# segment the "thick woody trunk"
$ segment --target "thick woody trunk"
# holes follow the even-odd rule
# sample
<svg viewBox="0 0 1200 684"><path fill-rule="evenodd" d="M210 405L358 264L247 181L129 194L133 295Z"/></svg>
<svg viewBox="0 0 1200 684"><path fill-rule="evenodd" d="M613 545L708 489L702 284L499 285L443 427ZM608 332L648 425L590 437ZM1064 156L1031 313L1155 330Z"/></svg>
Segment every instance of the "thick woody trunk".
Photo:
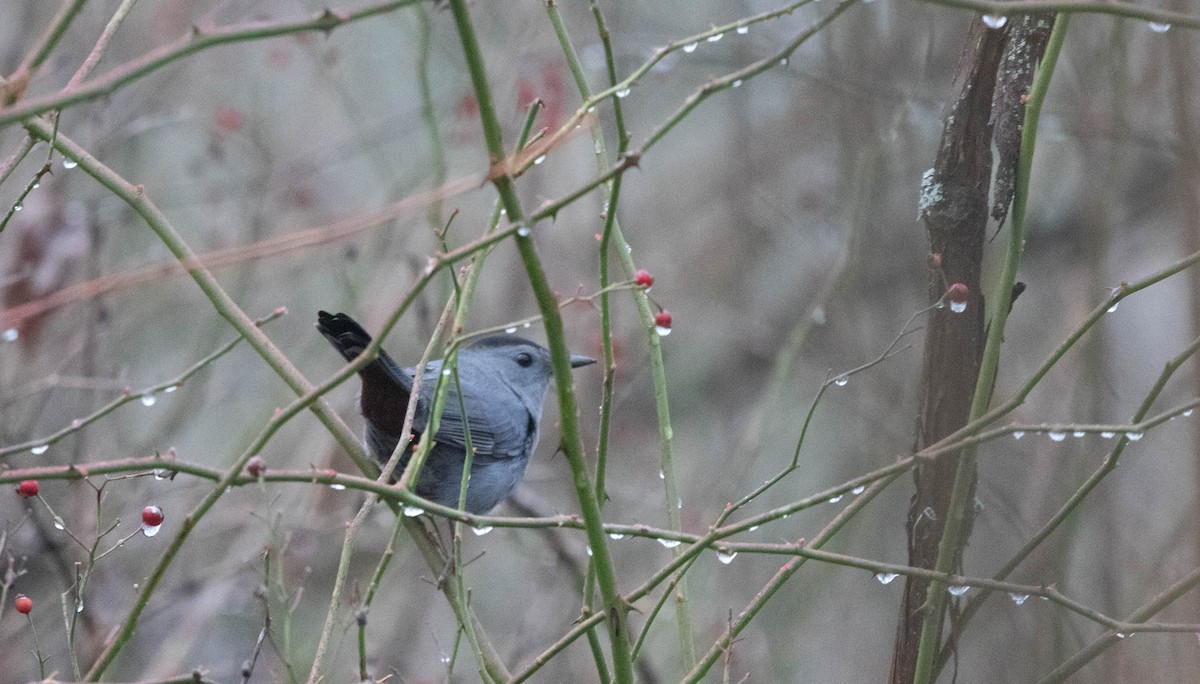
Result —
<svg viewBox="0 0 1200 684"><path fill-rule="evenodd" d="M934 166L923 179L920 209L930 244L929 301L939 300L950 284L963 283L971 293L966 310L958 314L948 309L935 310L930 317L924 352L915 447L917 451L949 435L968 423L986 336L984 300L980 293L981 268L988 223L989 187L994 190L990 215L1003 223L1012 202L1019 159L1026 98L1038 62L1044 53L1054 22L1053 15L1012 16L1002 28L991 28L982 20L973 21L955 80L954 96L944 113L942 138ZM921 466L915 471L916 488L908 516L909 565L925 568L935 568L946 520L957 514L966 521L959 548L946 550L953 554L951 567L961 569L962 547L969 535L973 512L975 472L968 473L971 484L966 511L956 514L948 511L958 467L974 468L974 459L948 459ZM907 582L898 626L890 680L894 684L912 682L925 619L936 620L937 640L933 646L942 650L944 614L927 615L925 609L929 582L911 576ZM994 187L992 181L992 144L998 152ZM953 653L953 634L947 644Z"/></svg>
<svg viewBox="0 0 1200 684"><path fill-rule="evenodd" d="M921 213L931 248L928 295L931 303L938 300L952 283L964 283L971 296L965 311L957 314L945 308L931 312L925 340L915 450L936 442L967 423L985 338L983 300L979 293L983 248L987 227L992 160L991 110L995 77L1005 42L1006 31L988 29L979 20L972 24L955 81L955 93L944 114L942 139L935 164L922 181ZM907 523L910 566L934 568L958 464L957 459L944 459L915 470L916 491L912 500ZM923 619L943 620L943 616L926 616L923 611L929 582L910 576L907 581L898 626L890 679L893 684L912 682Z"/></svg>

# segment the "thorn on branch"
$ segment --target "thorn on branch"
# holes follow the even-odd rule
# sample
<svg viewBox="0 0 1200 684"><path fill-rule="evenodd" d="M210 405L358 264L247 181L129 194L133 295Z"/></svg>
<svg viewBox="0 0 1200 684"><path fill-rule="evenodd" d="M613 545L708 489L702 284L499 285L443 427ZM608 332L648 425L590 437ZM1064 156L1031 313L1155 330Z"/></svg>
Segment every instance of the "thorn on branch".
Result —
<svg viewBox="0 0 1200 684"><path fill-rule="evenodd" d="M349 14L344 10L334 10L330 8L326 8L318 18L315 23L315 28L325 33L326 37L330 35L333 29L350 20Z"/></svg>
<svg viewBox="0 0 1200 684"><path fill-rule="evenodd" d="M1020 295L1025 291L1027 286L1024 282L1018 281L1013 284L1011 293L1010 308L1017 300Z"/></svg>

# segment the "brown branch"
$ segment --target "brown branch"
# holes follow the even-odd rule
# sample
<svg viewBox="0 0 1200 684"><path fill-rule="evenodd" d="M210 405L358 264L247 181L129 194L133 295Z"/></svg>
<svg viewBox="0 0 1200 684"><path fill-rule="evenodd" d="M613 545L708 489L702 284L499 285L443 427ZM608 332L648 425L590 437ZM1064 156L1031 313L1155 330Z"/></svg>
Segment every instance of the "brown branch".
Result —
<svg viewBox="0 0 1200 684"><path fill-rule="evenodd" d="M996 73L1008 32L989 29L978 20L971 25L957 75L953 97L944 114L941 143L934 166L922 182L921 213L931 247L928 296L931 303L940 300L950 283L965 283L969 292L966 310L959 314L943 307L930 314L924 351L915 452L921 450L958 430L968 422L984 341L984 315L980 284L991 172L991 104ZM916 490L910 505L907 526L910 567L934 568L956 476L962 460L952 459L918 466L914 473ZM901 608L890 677L892 684L911 682L915 669L929 583L926 579L908 576ZM941 613L931 618L942 621Z"/></svg>

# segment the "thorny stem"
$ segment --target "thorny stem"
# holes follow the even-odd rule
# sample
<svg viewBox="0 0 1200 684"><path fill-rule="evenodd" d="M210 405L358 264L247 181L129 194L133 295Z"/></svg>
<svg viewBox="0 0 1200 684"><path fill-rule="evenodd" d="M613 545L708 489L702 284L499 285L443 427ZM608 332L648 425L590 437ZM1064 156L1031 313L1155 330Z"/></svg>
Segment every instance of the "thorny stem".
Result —
<svg viewBox="0 0 1200 684"><path fill-rule="evenodd" d="M841 0L831 11L774 54L724 76L710 81L692 93L682 105L650 134L640 149L623 153L614 165L560 199L544 205L528 217L531 224L547 218L552 218L565 207L638 164L640 159L693 110L714 93L734 87L734 83L750 79L776 66L784 64L798 48L853 5L859 0ZM622 86L601 91L585 101L584 106L555 133L548 138L545 144L551 146L564 136L569 135L583 115L597 102L614 95ZM519 173L534 162L531 158L519 160L508 160L503 165L513 167L510 172Z"/></svg>
<svg viewBox="0 0 1200 684"><path fill-rule="evenodd" d="M377 474L378 470L343 421L319 399L325 393L348 378L376 357L385 336L436 272L447 264L485 248L511 235L513 230L502 231L434 258L394 311L382 334L374 339L361 355L323 385L314 387L254 324L224 291L157 207L145 198L140 185L134 187L64 135L54 136L49 123L34 118L24 124L32 135L51 142L56 149L133 208L147 223L197 283L218 312L230 322L293 390L300 396L267 425L244 454L233 465L223 480L197 507L168 547L117 633L88 673L90 679L101 676L131 635L138 617L145 608L157 585L198 519L212 507L227 485L282 425L301 410L309 409L317 416L363 472ZM504 670L495 651L487 644L489 659L498 672ZM432 558L429 547L418 533L415 538L428 560ZM459 616L473 621L473 616Z"/></svg>
<svg viewBox="0 0 1200 684"><path fill-rule="evenodd" d="M495 112L481 51L470 18L466 0L449 0L478 103L491 168L489 175L499 194L510 221L519 226L515 240L542 315L554 371L560 414L561 443L572 472L572 480L580 503L604 604L612 651L616 681L625 684L633 681L627 625L628 604L619 593L602 523L602 516L584 458L578 423L578 411L561 315L529 233L525 218L503 158L504 151L500 128Z"/></svg>
<svg viewBox="0 0 1200 684"><path fill-rule="evenodd" d="M633 297L650 349L650 361L658 421L660 448L660 469L663 475L665 509L669 527L678 531L682 530L681 512L677 503L680 499L674 467L669 399L660 339L654 322L655 314L645 290L634 290ZM617 215L622 175L617 174L603 187L605 196L604 225L600 248L602 277L607 278L609 251L613 246L627 278L633 279L636 269L631 253L631 247L624 237ZM676 587L675 602L679 640L684 662L688 667L694 664L696 656L686 581L681 573L673 583ZM586 108L587 103L601 98L592 95L579 60L554 5L548 4L549 15ZM605 53L609 81L615 85L617 80L611 43L606 23L598 5L592 1L592 12ZM626 160L629 136L624 124L622 108L615 89L610 87L618 138L618 157ZM598 169L602 172L609 163L602 130L593 119L591 130ZM612 376L615 372L611 355L611 335L606 333L606 409L602 416L602 422L611 410ZM653 618L644 622L642 630L647 630ZM598 478L598 491L602 492L603 480ZM672 549L672 555L678 555L679 549ZM598 461L598 469L606 460ZM606 298L601 307L608 307Z"/></svg>
<svg viewBox="0 0 1200 684"><path fill-rule="evenodd" d="M1082 503L1095 487L1116 468L1120 457L1131 440L1128 435L1141 435L1152 425L1130 431L1115 429L1110 426L1074 426L1067 429L1056 427L1058 432L1075 434L1100 432L1105 437L1120 436L1118 442L1094 473L1086 479L1051 518L992 577L997 580L1003 580L1014 570L1058 528ZM1153 422L1146 420L1150 410L1170 379L1179 368L1200 349L1200 338L1199 337L1168 362L1133 416L1133 423L1138 424ZM991 593L985 590L969 601L956 622L956 630L961 632L982 606ZM941 669L951 656L951 650L947 644L939 655L937 670ZM1167 412L1167 420L1194 410L1191 405ZM982 437L989 433L982 433L977 437ZM1095 427L1103 428L1097 431Z"/></svg>
<svg viewBox="0 0 1200 684"><path fill-rule="evenodd" d="M18 68L12 75L10 81L16 83L16 88L4 93L3 104L7 106L19 98L32 75L49 56L87 0L64 0L60 8L36 43L31 48Z"/></svg>
<svg viewBox="0 0 1200 684"><path fill-rule="evenodd" d="M37 449L38 454L43 453L43 447L49 447L69 435L97 421L125 404L168 391L173 391L181 386L190 378L229 352L243 340L244 336L239 336L191 366L172 379L135 391L131 390L85 417L72 421L69 425L43 437L0 448L0 458L31 449ZM254 321L255 326L259 327L284 315L286 311L282 308L265 317Z"/></svg>
<svg viewBox="0 0 1200 684"><path fill-rule="evenodd" d="M462 284L451 274L455 295L446 305L441 320L416 367L424 368L435 349L441 345L441 340L447 326L454 335L463 328L483 264L489 252L486 248L474 254ZM375 594L375 589L390 558L394 544L390 543L378 565L376 572L361 608L364 615L358 626L360 673L363 679L367 679L366 664L365 613L369 608ZM479 663L487 662L473 619L460 620L460 634L467 633ZM539 107L532 105L517 143L518 147L524 145L528 138ZM393 471L409 441L406 437L397 446L382 472L389 473ZM501 214L498 203L484 232L484 239L496 231ZM470 616L466 602L461 600L461 584L456 584L456 597L457 614L466 617ZM405 416L403 433L409 434L415 414L416 402L411 402ZM393 539L406 519L398 517ZM413 390L414 394L419 392L419 378L415 378ZM456 574L462 570L461 562L456 562ZM464 470L464 478L469 472L469 465ZM498 675L501 668L493 668ZM488 670L481 670L482 677ZM431 131L431 135L437 135L436 131Z"/></svg>
<svg viewBox="0 0 1200 684"><path fill-rule="evenodd" d="M268 22L260 21L210 28L195 27L191 34L114 68L97 77L83 81L77 87L42 97L25 100L15 106L0 108L0 127L28 119L42 113L110 95L127 84L191 54L219 45L258 40L304 32L318 31L327 33L344 24L384 14L409 5L415 4L420 0L393 0L351 11L343 10L327 10L309 19ZM87 0L75 0L81 4Z"/></svg>

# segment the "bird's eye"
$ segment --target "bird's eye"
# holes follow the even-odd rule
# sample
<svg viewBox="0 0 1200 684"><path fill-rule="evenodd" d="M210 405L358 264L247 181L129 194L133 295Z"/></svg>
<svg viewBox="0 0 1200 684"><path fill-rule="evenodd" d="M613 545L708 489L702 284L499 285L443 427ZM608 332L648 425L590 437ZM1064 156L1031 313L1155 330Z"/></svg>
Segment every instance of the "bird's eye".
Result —
<svg viewBox="0 0 1200 684"><path fill-rule="evenodd" d="M520 352L515 358L516 362L522 367L529 367L533 361L532 357L529 353L525 352Z"/></svg>

